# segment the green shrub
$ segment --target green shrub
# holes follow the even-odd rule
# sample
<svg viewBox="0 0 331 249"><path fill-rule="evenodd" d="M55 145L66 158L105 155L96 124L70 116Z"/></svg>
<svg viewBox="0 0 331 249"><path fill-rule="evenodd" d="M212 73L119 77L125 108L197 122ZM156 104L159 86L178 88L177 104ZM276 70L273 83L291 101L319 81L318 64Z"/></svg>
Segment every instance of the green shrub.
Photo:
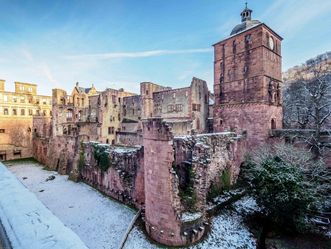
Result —
<svg viewBox="0 0 331 249"><path fill-rule="evenodd" d="M230 170L226 169L228 170L224 170L220 176L220 181L222 185L222 189L225 190L229 190L231 186L231 175Z"/></svg>
<svg viewBox="0 0 331 249"><path fill-rule="evenodd" d="M109 157L109 153L105 150L108 149L104 146L93 145L93 151L94 159L96 160L97 164L98 167L103 171L107 171L111 164L110 161Z"/></svg>
<svg viewBox="0 0 331 249"><path fill-rule="evenodd" d="M211 184L207 194L207 201L211 202L213 199L221 195L224 191L228 191L231 187L231 174L229 170L227 169L219 173L219 177L218 181L220 182L212 183Z"/></svg>
<svg viewBox="0 0 331 249"><path fill-rule="evenodd" d="M290 231L296 230L301 231L304 227L305 215L309 213L315 201L313 186L305 182L305 176L303 171L298 167L288 163L278 156L266 158L259 164L255 164L251 161L247 161L243 169L243 173L246 174L250 188L250 193L255 197L257 202L262 208L263 212L270 221Z"/></svg>
<svg viewBox="0 0 331 249"><path fill-rule="evenodd" d="M195 207L197 200L197 196L194 189L194 185L195 173L192 168L192 166L188 166L187 171L188 169L188 181L185 187L179 188L179 196L181 199L182 203L188 211L195 211L196 208Z"/></svg>

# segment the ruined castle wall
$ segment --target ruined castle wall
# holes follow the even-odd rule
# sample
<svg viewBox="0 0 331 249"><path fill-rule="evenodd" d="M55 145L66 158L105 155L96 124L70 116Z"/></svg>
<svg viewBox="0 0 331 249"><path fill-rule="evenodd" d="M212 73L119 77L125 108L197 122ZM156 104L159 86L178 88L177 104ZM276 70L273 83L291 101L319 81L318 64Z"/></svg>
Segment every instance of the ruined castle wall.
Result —
<svg viewBox="0 0 331 249"><path fill-rule="evenodd" d="M137 145L141 145L143 144L143 140L142 135L135 132L117 132L116 138L117 136L116 144L122 145L133 146Z"/></svg>
<svg viewBox="0 0 331 249"><path fill-rule="evenodd" d="M154 108L154 112L153 116L157 117L161 117L165 119L169 119L173 118L180 119L182 118L187 119L191 117L190 112L191 114L191 90L189 86L184 88L175 89L158 92L153 93Z"/></svg>
<svg viewBox="0 0 331 249"><path fill-rule="evenodd" d="M142 104L142 119L148 118L153 116L154 108L154 104L155 102L153 98L153 93L156 92L172 89L170 87L166 87L150 82L142 82L140 85L140 93Z"/></svg>
<svg viewBox="0 0 331 249"><path fill-rule="evenodd" d="M32 156L32 118L28 118L0 117L0 160L9 160L21 158L27 158Z"/></svg>
<svg viewBox="0 0 331 249"><path fill-rule="evenodd" d="M163 244L174 246L184 245L195 242L201 238L204 233L204 230L193 229L202 222L202 217L200 214L198 219L187 222L183 221L182 217L184 210L179 197L178 180L176 173L173 169L174 156L173 141L173 136L169 126L160 119L149 119L143 123L143 130L144 138L143 142L145 153L144 168L145 166L145 200L146 216L145 223L148 234L155 240Z"/></svg>
<svg viewBox="0 0 331 249"><path fill-rule="evenodd" d="M140 95L137 95L133 96L125 97L123 98L122 107L122 116L123 120L127 119L130 120L139 121L142 116L142 99Z"/></svg>
<svg viewBox="0 0 331 249"><path fill-rule="evenodd" d="M208 131L207 121L209 113L208 104L209 106L209 94L207 85L206 81L197 78L193 78L191 84L191 102L192 106L191 107L192 115L191 113L192 121L192 127L196 133L204 133Z"/></svg>
<svg viewBox="0 0 331 249"><path fill-rule="evenodd" d="M181 120L173 121L169 120L169 125L171 125L171 128L173 135L178 135L191 134L192 130L192 121L179 121Z"/></svg>
<svg viewBox="0 0 331 249"><path fill-rule="evenodd" d="M203 134L199 134L195 136L178 136L174 138L175 164L175 169L179 178L180 183L185 185L185 181L192 181L197 197L197 201L194 207L198 210L204 210L206 203L206 196L211 185L212 184L220 185L220 177L223 173L227 173L229 176L230 184L234 183L238 176L245 152L245 139L231 132L222 132L224 133ZM189 171L193 172L194 179L184 179L188 177L182 174Z"/></svg>
<svg viewBox="0 0 331 249"><path fill-rule="evenodd" d="M126 204L132 205L138 208L143 207L145 199L144 186L144 170L143 166L144 158L144 153L142 147L133 147L111 146L111 145L89 142L84 144L84 148L83 152L84 165L82 165L80 171L82 180L109 196L110 196ZM98 164L95 155L96 148L101 148L102 146L105 150L106 155L109 159L108 170L102 170Z"/></svg>
<svg viewBox="0 0 331 249"><path fill-rule="evenodd" d="M75 161L75 157L77 154L79 143L79 139L75 137L69 136L57 136L59 137L48 138L44 138L34 137L33 142L33 157L42 164L46 165L49 169L57 171L61 174L70 174L74 167Z"/></svg>

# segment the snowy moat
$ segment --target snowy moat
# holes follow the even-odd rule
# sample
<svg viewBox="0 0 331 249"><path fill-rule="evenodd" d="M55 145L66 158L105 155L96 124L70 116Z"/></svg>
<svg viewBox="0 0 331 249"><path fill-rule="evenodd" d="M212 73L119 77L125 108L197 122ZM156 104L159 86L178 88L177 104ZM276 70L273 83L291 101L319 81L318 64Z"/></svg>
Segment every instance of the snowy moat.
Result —
<svg viewBox="0 0 331 249"><path fill-rule="evenodd" d="M76 183L68 180L68 176L64 176L52 171L43 170L42 166L36 163L30 162L17 162L12 164L8 168L29 190L36 194L37 198L56 216L68 227L72 229L90 249L112 248L117 249L128 226L136 211L111 199L106 197L91 187L83 183ZM251 249L256 248L255 239L243 222L241 216L235 211L226 211L213 219L212 224L212 230L206 238L199 244L189 247L199 249L209 249L224 248L229 249L244 248ZM124 248L129 249L147 249L158 248L158 246L147 239L143 231L138 227L134 227L129 236ZM51 176L56 176L53 180L45 180ZM241 211L242 206L234 209L236 209ZM245 206L244 199L242 205Z"/></svg>

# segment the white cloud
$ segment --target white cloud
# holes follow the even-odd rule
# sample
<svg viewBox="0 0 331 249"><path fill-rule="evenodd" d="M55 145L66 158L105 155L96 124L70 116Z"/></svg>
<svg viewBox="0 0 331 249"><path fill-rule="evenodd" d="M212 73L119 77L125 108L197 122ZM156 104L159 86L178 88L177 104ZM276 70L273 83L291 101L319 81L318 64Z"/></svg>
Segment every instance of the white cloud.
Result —
<svg viewBox="0 0 331 249"><path fill-rule="evenodd" d="M263 20L268 19L272 26L274 30L276 30L288 40L296 34L304 29L307 24L314 22L317 18L321 17L326 14L330 13L331 9L331 1L319 0L310 1L294 0L277 0L267 9L259 19Z"/></svg>
<svg viewBox="0 0 331 249"><path fill-rule="evenodd" d="M101 59L108 60L106 59L125 58L135 58L150 57L167 55L182 54L204 53L209 53L213 51L212 48L201 48L197 49L175 50L152 50L148 51L132 52L121 52L105 53L87 54L75 55L65 56L65 58L70 59Z"/></svg>

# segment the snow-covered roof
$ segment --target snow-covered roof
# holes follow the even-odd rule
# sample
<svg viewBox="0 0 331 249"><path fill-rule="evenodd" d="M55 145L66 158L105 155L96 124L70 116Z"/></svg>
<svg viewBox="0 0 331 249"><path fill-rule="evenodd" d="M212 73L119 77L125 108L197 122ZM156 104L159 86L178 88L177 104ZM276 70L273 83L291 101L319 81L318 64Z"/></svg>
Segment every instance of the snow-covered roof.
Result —
<svg viewBox="0 0 331 249"><path fill-rule="evenodd" d="M0 164L0 219L13 249L48 249L46 248L59 249L67 248L76 249L88 249L85 245L73 231L67 227L48 209L38 200L36 196L23 186L15 177L1 162Z"/></svg>

